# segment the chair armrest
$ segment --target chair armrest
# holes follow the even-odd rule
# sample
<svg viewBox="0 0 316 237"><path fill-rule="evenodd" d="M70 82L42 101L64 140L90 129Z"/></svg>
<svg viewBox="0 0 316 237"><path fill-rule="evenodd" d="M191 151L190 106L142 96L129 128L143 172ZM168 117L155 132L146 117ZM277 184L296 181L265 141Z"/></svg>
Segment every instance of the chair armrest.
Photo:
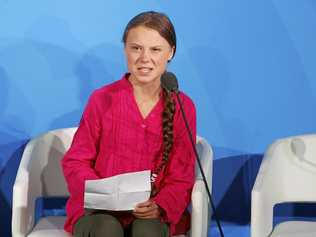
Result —
<svg viewBox="0 0 316 237"><path fill-rule="evenodd" d="M198 136L197 139L197 144L196 146L203 171L207 181L210 192L212 191L212 179L213 169L212 171L213 165L213 152L212 148L207 142L204 138ZM202 177L200 169L197 163L196 166L196 179L202 179Z"/></svg>
<svg viewBox="0 0 316 237"><path fill-rule="evenodd" d="M202 180L196 180L196 181L193 188L191 199L192 206L191 221L191 225L190 236L193 237L205 237L207 236L208 226L209 220L208 219L211 215L209 214L208 199L204 183Z"/></svg>
<svg viewBox="0 0 316 237"><path fill-rule="evenodd" d="M275 173L273 165L274 152L276 147L279 143L273 143L267 151L260 166L260 168L256 178L256 180L251 193L251 237L267 237L271 232L273 228L273 208L276 203L278 203L277 199L278 199L280 188L282 186L279 179L275 177Z"/></svg>
<svg viewBox="0 0 316 237"><path fill-rule="evenodd" d="M273 205L274 207L273 201L268 199L268 198L264 193L257 190L253 191L252 190L251 199L252 197L251 206L251 237L266 237L271 233L273 226Z"/></svg>
<svg viewBox="0 0 316 237"><path fill-rule="evenodd" d="M32 193L30 193L29 184L29 173L24 170L19 170L19 176L16 180L13 187L12 210L12 237L22 237L26 236L31 229L34 223L34 216L35 196L32 196Z"/></svg>
<svg viewBox="0 0 316 237"><path fill-rule="evenodd" d="M13 186L12 203L12 218L11 222L12 228L12 236L15 237L26 236L31 230L34 224L35 216L35 202L37 197L41 196L41 180L30 172L33 150L35 142L31 140L27 145L24 151L17 174L15 182Z"/></svg>
<svg viewBox="0 0 316 237"><path fill-rule="evenodd" d="M208 183L208 184L211 192L211 185L212 187L211 183L209 183L212 179L212 168L213 158L212 157L205 159L205 158L201 160L201 164L203 169L203 171L206 177L206 179ZM202 180L202 175L201 178Z"/></svg>

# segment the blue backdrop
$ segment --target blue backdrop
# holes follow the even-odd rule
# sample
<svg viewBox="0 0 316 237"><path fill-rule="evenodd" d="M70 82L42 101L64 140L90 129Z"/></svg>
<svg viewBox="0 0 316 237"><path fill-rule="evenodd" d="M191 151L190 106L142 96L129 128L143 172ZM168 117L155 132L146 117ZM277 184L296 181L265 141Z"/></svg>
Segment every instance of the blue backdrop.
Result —
<svg viewBox="0 0 316 237"><path fill-rule="evenodd" d="M247 223L249 219L251 189L264 149L276 138L305 133L313 133L316 129L316 40L316 2L312 0L289 1L281 0L254 1L250 0L231 1L225 0L201 1L118 1L81 1L77 0L35 1L0 0L0 227L0 236L9 236L10 228L12 186L25 143L31 138L48 130L77 125L88 96L96 88L120 78L126 69L121 38L124 27L130 18L145 9L166 12L174 23L178 38L177 54L168 69L177 74L181 88L196 102L198 119L198 133L206 138L215 149L214 194L221 218ZM240 205L233 205L232 200L238 201Z"/></svg>

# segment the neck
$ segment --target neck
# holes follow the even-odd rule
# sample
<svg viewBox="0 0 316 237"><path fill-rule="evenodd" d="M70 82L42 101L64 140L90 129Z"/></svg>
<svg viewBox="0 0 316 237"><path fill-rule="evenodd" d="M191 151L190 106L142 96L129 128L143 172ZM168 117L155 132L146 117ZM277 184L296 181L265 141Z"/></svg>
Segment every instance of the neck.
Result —
<svg viewBox="0 0 316 237"><path fill-rule="evenodd" d="M161 80L155 80L149 83L141 83L135 80L134 80L132 76L130 76L129 79L133 87L133 91L136 98L139 99L147 101L150 100L155 100L159 99L159 95L161 90L160 81Z"/></svg>

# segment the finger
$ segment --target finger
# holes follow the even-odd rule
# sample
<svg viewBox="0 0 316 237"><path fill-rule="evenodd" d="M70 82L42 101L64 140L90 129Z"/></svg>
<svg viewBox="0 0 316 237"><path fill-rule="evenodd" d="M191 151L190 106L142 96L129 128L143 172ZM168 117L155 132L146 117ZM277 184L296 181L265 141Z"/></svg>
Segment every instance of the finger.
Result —
<svg viewBox="0 0 316 237"><path fill-rule="evenodd" d="M150 213L142 214L138 214L134 215L138 218L143 219L148 219L159 218L159 213L157 212L154 212Z"/></svg>
<svg viewBox="0 0 316 237"><path fill-rule="evenodd" d="M159 217L160 216L160 212L159 209L154 207L154 208L151 209L144 212L133 212L134 215L141 218Z"/></svg>
<svg viewBox="0 0 316 237"><path fill-rule="evenodd" d="M135 208L134 212L137 213L145 213L153 211L157 209L158 211L158 206L154 204L152 204L152 205L144 207L139 207Z"/></svg>
<svg viewBox="0 0 316 237"><path fill-rule="evenodd" d="M147 209L151 209L153 205L154 206L158 206L156 204L151 201L146 201L146 202L138 204L135 208L134 210L137 211L146 211Z"/></svg>
<svg viewBox="0 0 316 237"><path fill-rule="evenodd" d="M138 208L134 210L134 213L140 214L144 214L149 213L152 209L145 207L143 208Z"/></svg>
<svg viewBox="0 0 316 237"><path fill-rule="evenodd" d="M137 204L136 207L145 207L150 206L153 202L151 200L147 200L147 201L140 203Z"/></svg>
<svg viewBox="0 0 316 237"><path fill-rule="evenodd" d="M136 218L143 219L150 219L159 218L160 215L159 212L154 211L156 212L144 213L146 214L140 213L133 213L133 214Z"/></svg>

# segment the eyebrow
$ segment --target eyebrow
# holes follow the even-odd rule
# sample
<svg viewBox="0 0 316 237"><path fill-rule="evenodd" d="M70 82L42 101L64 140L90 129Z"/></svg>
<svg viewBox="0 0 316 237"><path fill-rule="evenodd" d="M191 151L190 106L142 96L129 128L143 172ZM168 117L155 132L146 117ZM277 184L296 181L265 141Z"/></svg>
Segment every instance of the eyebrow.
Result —
<svg viewBox="0 0 316 237"><path fill-rule="evenodd" d="M144 47L142 45L132 42L126 44L133 45L141 47ZM156 48L154 47L158 48L160 47L160 48L164 46L162 45L155 45L153 46L149 46L152 48Z"/></svg>

